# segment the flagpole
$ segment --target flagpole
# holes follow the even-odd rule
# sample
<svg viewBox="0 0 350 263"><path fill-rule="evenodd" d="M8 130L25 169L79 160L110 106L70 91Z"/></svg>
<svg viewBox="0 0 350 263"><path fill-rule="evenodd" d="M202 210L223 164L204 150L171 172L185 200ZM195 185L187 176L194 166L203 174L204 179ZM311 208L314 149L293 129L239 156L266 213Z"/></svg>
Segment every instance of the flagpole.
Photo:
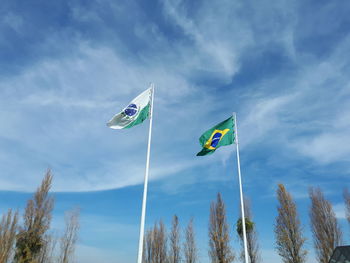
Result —
<svg viewBox="0 0 350 263"><path fill-rule="evenodd" d="M241 209L242 221L243 239L244 247L245 263L248 263L248 251L247 247L246 228L245 220L244 205L243 194L242 185L241 174L240 163L239 146L238 137L238 133L237 122L236 113L233 113L235 134L236 151L237 157L238 175L239 181L240 197Z"/></svg>
<svg viewBox="0 0 350 263"><path fill-rule="evenodd" d="M148 185L149 169L150 156L151 142L152 128L153 112L154 90L154 85L152 82L151 87L151 102L150 119L149 128L148 145L147 152L146 167L144 181L144 188L143 195L142 210L141 217L140 230L139 241L138 256L137 263L142 263L143 248L144 236L145 216L146 212L147 194Z"/></svg>

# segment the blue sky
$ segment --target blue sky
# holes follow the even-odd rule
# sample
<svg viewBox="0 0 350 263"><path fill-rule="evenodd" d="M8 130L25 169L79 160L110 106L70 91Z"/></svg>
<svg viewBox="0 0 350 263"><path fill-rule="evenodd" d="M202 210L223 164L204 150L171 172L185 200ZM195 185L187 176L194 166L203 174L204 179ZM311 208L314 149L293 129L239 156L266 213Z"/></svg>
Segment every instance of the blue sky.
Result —
<svg viewBox="0 0 350 263"><path fill-rule="evenodd" d="M344 231L345 243L349 242L349 229L344 219L342 189L349 186L350 124L350 2L346 0L332 1L318 0L224 1L116 1L108 0L32 1L2 0L0 10L0 210L2 214L9 207L23 209L25 201L36 188L49 166L53 172L56 203L53 230L61 230L64 211L78 205L81 209L81 232L77 252L77 263L107 262L126 263L135 262L136 256L143 180L145 164L148 122L128 130L117 131L106 128L105 123L152 82L156 84L148 208L146 222L148 226L161 218L169 225L172 215L177 213L183 226L194 216L201 262L207 263L207 231L209 206L218 191L222 192L228 208L228 217L232 226L239 216L239 199L235 147L223 147L213 155L201 158L194 156L200 149L198 139L202 132L228 117L233 111L237 112L241 154L241 166L245 193L251 200L264 262L282 262L274 250L273 222L276 216L275 190L278 183L284 183L296 200L308 240L307 247L311 250L307 262L315 262L308 220L308 186L319 186L333 204ZM233 244L237 255L239 247L237 237L233 235Z"/></svg>

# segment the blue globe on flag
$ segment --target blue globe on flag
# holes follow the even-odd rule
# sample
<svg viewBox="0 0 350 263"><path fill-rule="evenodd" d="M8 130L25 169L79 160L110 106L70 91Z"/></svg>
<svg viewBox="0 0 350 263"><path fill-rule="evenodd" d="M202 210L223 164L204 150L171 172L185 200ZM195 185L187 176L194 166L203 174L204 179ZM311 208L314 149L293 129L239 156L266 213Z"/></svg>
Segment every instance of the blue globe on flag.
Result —
<svg viewBox="0 0 350 263"><path fill-rule="evenodd" d="M218 144L222 136L222 133L218 132L214 134L212 138L211 146L215 148L216 148L216 147Z"/></svg>
<svg viewBox="0 0 350 263"><path fill-rule="evenodd" d="M138 109L136 104L131 104L129 105L128 105L126 109L125 108L124 112L127 116L131 117L133 116L137 113Z"/></svg>

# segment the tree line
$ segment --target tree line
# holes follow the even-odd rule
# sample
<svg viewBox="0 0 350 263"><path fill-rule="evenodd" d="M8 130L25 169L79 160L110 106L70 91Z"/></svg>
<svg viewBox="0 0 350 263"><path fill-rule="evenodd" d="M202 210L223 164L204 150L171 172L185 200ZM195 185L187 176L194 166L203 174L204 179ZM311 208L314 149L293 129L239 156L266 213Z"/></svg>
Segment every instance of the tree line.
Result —
<svg viewBox="0 0 350 263"><path fill-rule="evenodd" d="M174 214L172 221L170 233L168 233L162 220L154 224L154 226L148 229L145 236L143 252L143 263L178 263L182 262L189 263L199 263L197 243L196 243L194 227L194 218L191 219L182 234L179 224L179 218ZM230 263L237 259L231 244L230 226L227 219L226 212L226 208L221 194L218 192L216 200L211 203L210 210L208 233L209 241L209 249L208 253L212 263ZM259 263L260 259L259 252L259 248L257 240L257 235L252 218L249 202L247 201L245 207L246 224L247 226L247 234L249 257L251 263ZM243 232L240 218L237 222L237 234L240 239L242 247L239 258L243 260Z"/></svg>
<svg viewBox="0 0 350 263"><path fill-rule="evenodd" d="M296 204L292 197L283 184L278 184L277 197L279 204L277 208L278 212L275 225L276 248L284 263L305 263L308 252L305 247L306 238L304 234L304 229L301 224L297 210ZM336 247L343 244L342 231L332 205L330 201L326 199L320 188L311 187L309 190L309 196L311 203L309 210L309 217L313 243L318 263L328 263L331 257L333 252ZM343 193L347 216L347 220L350 224L350 194L346 188Z"/></svg>
<svg viewBox="0 0 350 263"><path fill-rule="evenodd" d="M0 263L70 263L74 261L74 252L78 236L79 226L79 210L75 209L66 212L64 232L59 236L53 234L50 230L54 200L50 192L53 177L49 169L40 185L32 197L28 200L21 219L18 211L10 209L2 215L0 223ZM155 222L154 226L147 230L144 238L143 257L143 263L199 263L198 250L195 236L194 219L190 219L185 229L181 230L178 216L174 215L169 234L162 220ZM305 247L306 237L298 214L296 202L283 184L279 184L276 193L278 203L277 208L277 214L274 225L275 245L276 250L284 263L305 263L309 252ZM309 216L312 237L318 263L328 263L335 247L343 244L342 231L332 205L330 201L326 199L321 189L310 187L309 192L310 203ZM235 230L242 249L236 254L232 246L232 231L226 215L226 207L222 195L218 193L215 201L211 202L208 227L208 255L212 263L230 263L234 261L244 261L242 221L241 216L235 223ZM244 208L247 239L248 257L250 263L261 263L262 259L260 253L256 226L253 219L250 202L246 199ZM346 211L346 219L350 224L350 192L345 188L343 195Z"/></svg>
<svg viewBox="0 0 350 263"><path fill-rule="evenodd" d="M198 250L195 237L194 224L194 218L191 219L183 233L181 231L178 217L174 214L169 234L164 224L161 220L155 223L146 233L144 243L143 263L199 263ZM283 184L279 184L276 193L278 202L277 209L277 214L274 225L275 248L283 263L305 263L309 252L305 247L306 238L304 232L304 228L301 223L296 204L291 195ZM343 244L342 231L332 205L330 201L326 199L320 188L310 187L309 192L310 205L309 210L309 218L316 258L319 263L328 263L335 247ZM236 261L244 262L243 229L241 216L235 223L235 229L242 249L236 254L232 246L230 225L227 220L225 204L221 194L218 193L215 201L211 202L208 229L208 255L212 263L230 263ZM262 263L259 247L257 230L253 219L250 201L245 198L245 217L248 257L250 263ZM343 194L346 210L346 218L350 225L350 193L346 188Z"/></svg>
<svg viewBox="0 0 350 263"><path fill-rule="evenodd" d="M59 237L49 232L52 218L52 213L54 206L54 198L49 192L51 188L53 176L48 169L43 180L31 199L28 200L21 221L19 212L9 209L2 217L0 223L0 263L71 263L74 259L74 251L78 236L79 224L79 209L74 209L66 212L65 217L65 228L63 233Z"/></svg>

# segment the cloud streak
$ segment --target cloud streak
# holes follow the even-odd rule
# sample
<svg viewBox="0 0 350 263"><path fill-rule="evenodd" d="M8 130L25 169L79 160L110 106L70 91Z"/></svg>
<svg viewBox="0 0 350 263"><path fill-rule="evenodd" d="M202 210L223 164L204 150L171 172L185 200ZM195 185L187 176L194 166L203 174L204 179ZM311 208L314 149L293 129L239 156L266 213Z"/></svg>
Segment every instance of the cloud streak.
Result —
<svg viewBox="0 0 350 263"><path fill-rule="evenodd" d="M107 1L103 3L122 16L124 10L133 7L141 16L140 21L130 21L130 32L118 27L122 17L112 19L107 11L97 8L94 3L85 7L75 4L69 5L71 27L59 27L53 35L43 32L42 50L61 50L56 57L49 52L18 71L1 77L0 120L3 124L0 133L0 142L4 150L11 146L16 149L0 153L1 168L4 172L2 190L33 190L43 171L50 165L56 175L55 191L89 191L124 187L142 183L144 166L147 125L118 133L106 129L104 123L152 81L156 83L154 134L151 165L154 181L198 167L211 167L206 161L197 159L193 156L199 149L198 138L201 133L234 111L238 111L241 147L250 151L266 144L284 153L282 163L305 157L320 165L328 165L340 162L348 163L346 157L350 152L346 143L350 116L348 74L349 64L344 54L349 52L349 38L344 38L334 43L334 50L326 57L318 57L299 49L298 45L305 34L299 34L298 6L285 2L273 2L270 10L250 2L224 2L214 13L211 3L203 1L194 9L187 3L180 1L166 1L158 7L160 24L146 20L147 10L142 10L134 3L116 6ZM4 18L7 24L19 30L26 27L20 15L13 11ZM234 149L229 148L213 158L224 165ZM19 176L16 183L9 180L16 172L18 162L27 173ZM99 38L93 38L83 29L89 25L101 26L101 31L92 28ZM108 23L108 19L114 22L118 35ZM134 46L128 46L128 38L135 40ZM166 34L166 28L171 28L172 36ZM59 45L70 51L63 52ZM268 64L273 60L281 64ZM196 183L195 177L188 182ZM269 74L260 74L260 69ZM278 163L270 161L272 167Z"/></svg>

